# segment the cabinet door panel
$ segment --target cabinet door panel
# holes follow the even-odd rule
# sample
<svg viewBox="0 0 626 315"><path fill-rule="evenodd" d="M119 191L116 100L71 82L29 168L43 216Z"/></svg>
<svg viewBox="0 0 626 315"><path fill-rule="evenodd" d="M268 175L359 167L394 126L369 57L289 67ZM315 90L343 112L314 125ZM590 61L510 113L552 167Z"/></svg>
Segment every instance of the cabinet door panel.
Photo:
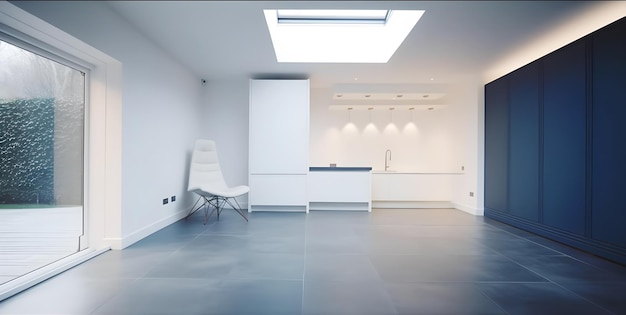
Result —
<svg viewBox="0 0 626 315"><path fill-rule="evenodd" d="M485 191L484 203L487 209L508 212L507 200L508 174L508 84L507 78L502 78L485 85L485 180L484 178Z"/></svg>
<svg viewBox="0 0 626 315"><path fill-rule="evenodd" d="M330 172L310 172L308 175L308 189L310 202L371 202L371 172L342 172L332 171Z"/></svg>
<svg viewBox="0 0 626 315"><path fill-rule="evenodd" d="M539 168L538 162L539 158L539 94L538 63L534 62L508 75L509 79L509 122L510 126L509 133L509 210L511 214L537 222L539 218L538 200Z"/></svg>
<svg viewBox="0 0 626 315"><path fill-rule="evenodd" d="M593 36L593 95L593 130L592 195L592 238L624 247L626 247L626 207L624 207L624 188L626 188L626 143L625 139L626 131L626 106L624 100L624 91L626 87L626 18L598 31Z"/></svg>
<svg viewBox="0 0 626 315"><path fill-rule="evenodd" d="M307 196L307 175L250 175L250 184L249 203L251 206L258 205L292 206L305 205L308 203Z"/></svg>
<svg viewBox="0 0 626 315"><path fill-rule="evenodd" d="M407 174L399 173L381 174L372 174L372 199L376 201L448 201L452 200L452 189L454 180L457 175L443 174Z"/></svg>
<svg viewBox="0 0 626 315"><path fill-rule="evenodd" d="M309 80L250 80L249 127L249 172L253 174L257 173L288 174L303 174L308 172L309 146Z"/></svg>
<svg viewBox="0 0 626 315"><path fill-rule="evenodd" d="M544 99L543 106L543 224L558 228L581 235L585 234L585 209L586 201L585 194L586 166L586 68L585 55L586 43L585 39L581 39L547 56L543 60Z"/></svg>

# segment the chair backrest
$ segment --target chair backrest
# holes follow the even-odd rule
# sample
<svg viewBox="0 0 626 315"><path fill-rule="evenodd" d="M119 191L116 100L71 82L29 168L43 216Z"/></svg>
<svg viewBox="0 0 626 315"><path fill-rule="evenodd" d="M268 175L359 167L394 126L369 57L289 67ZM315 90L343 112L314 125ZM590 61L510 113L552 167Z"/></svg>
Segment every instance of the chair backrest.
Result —
<svg viewBox="0 0 626 315"><path fill-rule="evenodd" d="M191 160L189 176L188 191L197 190L210 187L223 189L227 187L222 174L218 158L215 142L211 140L200 139L196 140Z"/></svg>

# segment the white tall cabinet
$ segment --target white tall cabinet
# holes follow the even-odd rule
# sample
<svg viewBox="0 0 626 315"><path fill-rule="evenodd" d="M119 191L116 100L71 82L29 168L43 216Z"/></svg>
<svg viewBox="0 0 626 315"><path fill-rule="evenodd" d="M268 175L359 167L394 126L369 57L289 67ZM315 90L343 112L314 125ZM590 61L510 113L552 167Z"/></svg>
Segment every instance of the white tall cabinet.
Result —
<svg viewBox="0 0 626 315"><path fill-rule="evenodd" d="M250 188L248 206L249 211L308 211L307 179L309 159L309 113L310 91L309 80L297 80L251 79L250 84L249 113L249 184Z"/></svg>

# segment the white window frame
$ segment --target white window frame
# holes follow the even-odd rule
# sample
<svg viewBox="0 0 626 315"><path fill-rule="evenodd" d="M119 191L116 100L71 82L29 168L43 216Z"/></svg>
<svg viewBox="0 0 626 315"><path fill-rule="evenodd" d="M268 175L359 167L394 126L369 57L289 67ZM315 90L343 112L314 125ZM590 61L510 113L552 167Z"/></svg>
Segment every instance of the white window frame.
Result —
<svg viewBox="0 0 626 315"><path fill-rule="evenodd" d="M0 31L5 34L37 49L37 53L48 51L70 63L86 68L89 75L86 85L85 128L84 183L85 193L84 206L86 223L85 228L88 238L84 238L81 245L84 249L75 254L32 272L24 276L0 285L0 301L20 292L34 285L83 262L115 246L121 238L121 111L122 63L8 2L0 0Z"/></svg>

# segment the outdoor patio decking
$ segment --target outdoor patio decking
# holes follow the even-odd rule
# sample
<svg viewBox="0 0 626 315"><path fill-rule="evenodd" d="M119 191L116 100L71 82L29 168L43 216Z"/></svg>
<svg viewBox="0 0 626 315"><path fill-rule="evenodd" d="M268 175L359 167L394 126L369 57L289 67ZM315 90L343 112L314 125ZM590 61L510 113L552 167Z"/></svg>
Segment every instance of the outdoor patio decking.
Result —
<svg viewBox="0 0 626 315"><path fill-rule="evenodd" d="M4 283L69 255L78 251L79 245L79 237L82 233L83 225L82 207L57 207L55 208L34 208L12 209L0 208L0 284Z"/></svg>

